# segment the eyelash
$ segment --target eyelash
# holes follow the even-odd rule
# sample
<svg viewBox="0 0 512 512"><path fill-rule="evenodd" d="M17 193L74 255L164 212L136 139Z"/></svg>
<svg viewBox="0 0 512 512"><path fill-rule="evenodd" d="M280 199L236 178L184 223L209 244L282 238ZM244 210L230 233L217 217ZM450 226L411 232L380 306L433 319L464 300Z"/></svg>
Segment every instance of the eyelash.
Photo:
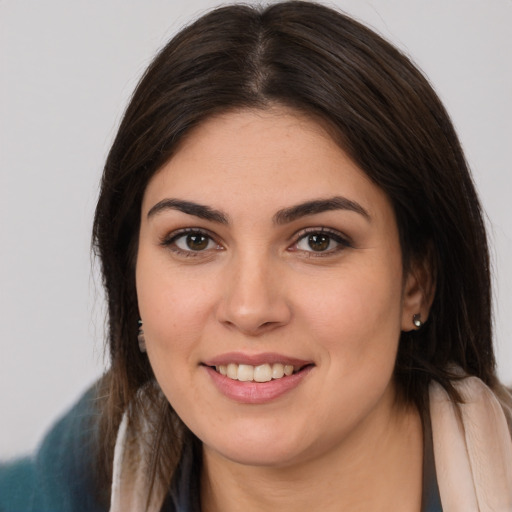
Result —
<svg viewBox="0 0 512 512"><path fill-rule="evenodd" d="M169 249L180 256L187 257L197 257L202 255L201 253L205 253L207 249L195 251L191 249L189 250L184 250L178 247L176 243L179 239L187 236L188 235L197 235L206 237L208 240L208 244L213 241L219 248L223 247L215 240L215 238L211 233L206 230L198 228L185 228L174 232L164 237L161 241L161 245Z"/></svg>
<svg viewBox="0 0 512 512"><path fill-rule="evenodd" d="M295 235L296 240L289 249L291 251L301 251L305 257L328 257L338 253L346 248L349 248L353 246L351 242L348 238L337 231L328 228L323 227L319 228L308 228L301 231ZM323 251L316 251L312 250L308 251L297 248L298 244L312 235L326 235L330 240L338 244L335 248Z"/></svg>
<svg viewBox="0 0 512 512"><path fill-rule="evenodd" d="M344 249L352 246L351 241L337 231L322 227L320 228L308 228L294 234L295 242L289 246L288 251L295 252L301 252L304 257L327 257L336 254ZM206 237L209 245L212 242L217 245L216 250L223 250L223 247L209 231L199 228L185 228L174 232L164 237L161 241L161 245L169 249L180 256L187 257L193 257L204 256L208 248L196 251L192 250L184 250L178 247L176 243L179 239L191 235L197 235ZM312 235L326 235L329 239L329 243L334 242L338 245L333 249L329 249L324 251L304 250L298 248L298 244Z"/></svg>

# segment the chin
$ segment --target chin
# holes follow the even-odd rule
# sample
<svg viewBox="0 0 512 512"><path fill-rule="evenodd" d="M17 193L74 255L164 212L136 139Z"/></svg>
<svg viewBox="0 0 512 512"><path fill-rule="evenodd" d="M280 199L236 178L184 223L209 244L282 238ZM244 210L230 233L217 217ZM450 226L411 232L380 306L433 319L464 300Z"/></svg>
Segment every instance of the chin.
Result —
<svg viewBox="0 0 512 512"><path fill-rule="evenodd" d="M255 443L250 446L243 445L241 446L237 445L228 447L208 448L206 449L212 449L223 458L235 463L246 466L261 467L282 467L290 465L296 460L300 458L299 454L301 450L282 450L281 447L276 450L276 446L271 446L267 443Z"/></svg>
<svg viewBox="0 0 512 512"><path fill-rule="evenodd" d="M240 429L235 433L227 431L223 433L223 439L210 438L206 437L203 442L204 449L214 452L223 458L242 465L273 467L282 467L290 465L306 457L311 448L303 436L295 436L288 431L279 432L275 429L268 429L253 424L251 428Z"/></svg>

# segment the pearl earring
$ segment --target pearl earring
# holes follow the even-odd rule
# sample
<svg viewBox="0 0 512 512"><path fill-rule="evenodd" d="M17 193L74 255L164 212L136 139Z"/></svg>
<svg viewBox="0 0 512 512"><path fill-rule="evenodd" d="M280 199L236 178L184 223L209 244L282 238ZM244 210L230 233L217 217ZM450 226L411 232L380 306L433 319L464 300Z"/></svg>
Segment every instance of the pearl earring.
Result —
<svg viewBox="0 0 512 512"><path fill-rule="evenodd" d="M421 319L421 314L419 313L413 315L413 323L415 327L419 329L420 328L423 326L423 323Z"/></svg>

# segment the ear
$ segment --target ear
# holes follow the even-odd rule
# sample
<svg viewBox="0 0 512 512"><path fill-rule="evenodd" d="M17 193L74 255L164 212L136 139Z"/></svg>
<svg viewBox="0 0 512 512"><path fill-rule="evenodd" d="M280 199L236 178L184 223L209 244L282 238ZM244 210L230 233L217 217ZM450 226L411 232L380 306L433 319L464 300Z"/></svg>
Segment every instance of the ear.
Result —
<svg viewBox="0 0 512 512"><path fill-rule="evenodd" d="M433 264L432 251L429 250L427 255L420 261L416 260L411 264L408 272L405 277L402 302L402 318L401 327L402 331L410 331L419 329L423 323L427 322L435 293L435 269ZM421 322L419 326L414 323L415 318Z"/></svg>

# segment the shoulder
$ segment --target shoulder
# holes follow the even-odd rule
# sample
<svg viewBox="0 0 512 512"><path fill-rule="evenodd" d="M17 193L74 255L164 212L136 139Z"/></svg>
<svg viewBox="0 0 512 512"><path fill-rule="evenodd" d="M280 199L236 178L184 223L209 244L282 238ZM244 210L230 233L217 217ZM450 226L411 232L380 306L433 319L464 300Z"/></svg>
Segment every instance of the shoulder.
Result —
<svg viewBox="0 0 512 512"><path fill-rule="evenodd" d="M33 456L6 463L0 463L0 511L5 512L16 511L89 512L104 512L106 508L100 506L95 496L95 487L94 456L96 452L97 434L97 419L99 414L96 404L97 399L96 386L92 386L61 419L57 421L45 437L38 450Z"/></svg>

